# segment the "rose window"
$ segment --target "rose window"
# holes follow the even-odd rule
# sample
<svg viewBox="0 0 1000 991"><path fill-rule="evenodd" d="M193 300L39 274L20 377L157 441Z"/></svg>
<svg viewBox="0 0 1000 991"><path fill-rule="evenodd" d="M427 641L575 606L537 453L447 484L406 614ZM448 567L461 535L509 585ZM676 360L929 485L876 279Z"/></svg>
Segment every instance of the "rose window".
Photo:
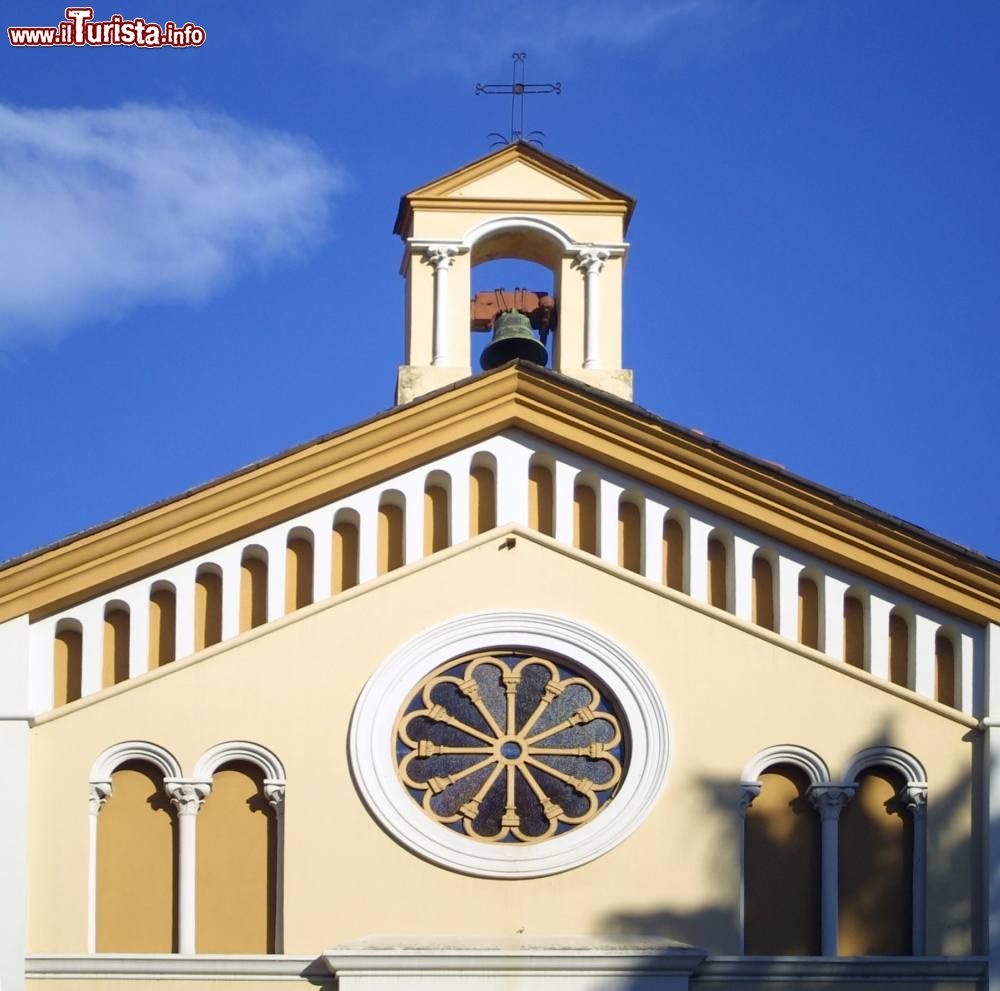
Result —
<svg viewBox="0 0 1000 991"><path fill-rule="evenodd" d="M628 758L616 702L594 681L548 657L509 652L494 652L452 661L433 672L416 687L396 724L396 757L398 774L411 795L431 818L453 830L483 841L532 843L569 831L595 817L616 793Z"/></svg>

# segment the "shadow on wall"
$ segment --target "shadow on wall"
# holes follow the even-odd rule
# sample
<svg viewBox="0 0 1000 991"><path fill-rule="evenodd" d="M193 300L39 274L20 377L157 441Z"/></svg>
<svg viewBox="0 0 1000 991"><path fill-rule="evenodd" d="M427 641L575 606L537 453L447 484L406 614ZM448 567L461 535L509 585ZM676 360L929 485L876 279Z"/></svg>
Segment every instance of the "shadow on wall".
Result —
<svg viewBox="0 0 1000 991"><path fill-rule="evenodd" d="M976 851L982 847L982 805L980 793L983 735L956 725L955 730L969 747L970 772L944 789L931 780L928 787L926 844L927 950L928 956L955 956L984 953L984 934L975 921L982 918L983 872ZM713 862L704 865L732 894L731 901L689 909L672 906L668 901L653 911L631 911L625 907L602 918L600 937L674 939L705 949L710 957L736 954L739 943L739 892L740 785L735 776L730 780L704 779L701 784L707 808L726 821L731 842L715 851ZM840 864L869 864L875 876L863 890L850 890L855 879L840 874L840 941L856 952L878 952L872 941L889 940L909 923L888 923L876 913L898 887L901 867L908 871L911 863L878 847L871 853L857 849L860 836L885 835L885 830L911 838L909 815L892 792L875 793L878 799L859 802L841 839ZM774 955L730 959L725 966L742 968L744 973L728 975L743 987L798 987L805 974L795 975L793 959L779 954L802 954L800 932ZM764 828L755 838L758 870L748 878L758 884L766 878L766 864L774 864L778 876L805 854L801 830ZM889 974L876 975L862 956L833 967L855 967L856 973L824 976L822 958L804 958L803 968L809 970L809 987L815 991L841 988L849 978L852 987L882 988ZM975 979L912 974L912 989L976 987ZM710 958L692 981L691 988L724 986L728 982ZM903 748L889 721L859 751L882 746ZM647 972L622 983L620 991L649 991L656 962L651 961ZM791 791L784 804L800 816L805 812L801 795ZM808 925L819 925L818 881ZM834 767L830 771L836 784L844 768ZM779 883L772 894L782 897L786 889ZM909 890L900 904L910 909ZM890 775L874 775L881 781L893 781ZM991 884L1000 884L1000 875L990 878ZM748 909L754 899L748 891ZM766 893L757 907L769 900ZM818 948L818 930L813 945Z"/></svg>

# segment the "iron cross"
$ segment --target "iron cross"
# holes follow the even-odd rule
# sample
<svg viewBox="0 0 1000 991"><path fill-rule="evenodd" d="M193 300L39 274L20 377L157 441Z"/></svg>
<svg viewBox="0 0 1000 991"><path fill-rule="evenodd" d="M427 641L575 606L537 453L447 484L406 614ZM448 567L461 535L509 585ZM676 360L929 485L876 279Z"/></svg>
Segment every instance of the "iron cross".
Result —
<svg viewBox="0 0 1000 991"><path fill-rule="evenodd" d="M499 132L491 132L488 136L496 139L490 147L513 143L522 140L541 145L540 137L544 136L544 131L534 130L529 132L525 130L525 95L530 94L545 94L554 93L561 96L561 83L525 83L525 65L528 55L523 52L513 52L512 80L511 84L488 84L476 83L475 95L511 95L511 109L510 132L508 137Z"/></svg>

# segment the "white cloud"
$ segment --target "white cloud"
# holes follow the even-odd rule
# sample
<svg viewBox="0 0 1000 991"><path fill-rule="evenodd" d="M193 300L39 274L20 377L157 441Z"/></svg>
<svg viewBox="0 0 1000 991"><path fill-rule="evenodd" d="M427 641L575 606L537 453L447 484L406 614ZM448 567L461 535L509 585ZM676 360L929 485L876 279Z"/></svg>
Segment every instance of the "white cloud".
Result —
<svg viewBox="0 0 1000 991"><path fill-rule="evenodd" d="M200 300L226 282L243 266L292 255L315 243L324 228L331 196L344 187L343 174L302 138L246 126L221 115L147 105L124 105L118 108L41 110L0 106L0 342L28 334L56 331L99 314L116 313L149 300Z"/></svg>
<svg viewBox="0 0 1000 991"><path fill-rule="evenodd" d="M720 0L630 0L626 3L598 0L483 0L455 5L454 0L423 0L413 4L366 4L351 15L338 6L336 24L331 26L330 36L338 39L341 52L357 61L402 71L443 72L479 77L498 61L498 53L527 49L536 68L555 57L562 68L582 48L625 50L641 44L662 43L667 25L718 10Z"/></svg>

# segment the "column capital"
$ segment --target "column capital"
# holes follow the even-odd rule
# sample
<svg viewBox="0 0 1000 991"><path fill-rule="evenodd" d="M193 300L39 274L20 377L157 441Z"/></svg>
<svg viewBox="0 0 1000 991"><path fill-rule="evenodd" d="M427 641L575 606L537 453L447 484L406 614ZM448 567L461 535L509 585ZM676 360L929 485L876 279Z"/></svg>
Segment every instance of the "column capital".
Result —
<svg viewBox="0 0 1000 991"><path fill-rule="evenodd" d="M752 806L753 802L760 793L762 789L762 784L758 781L740 782L740 797L739 804L741 814L745 815L748 809Z"/></svg>
<svg viewBox="0 0 1000 991"><path fill-rule="evenodd" d="M838 820L842 810L855 794L856 786L824 784L811 786L808 793L809 799L819 812L821 819L825 821L832 820Z"/></svg>
<svg viewBox="0 0 1000 991"><path fill-rule="evenodd" d="M450 268L455 258L460 253L460 249L458 245L437 244L426 246L424 252L424 256L427 261L434 266L436 272Z"/></svg>
<svg viewBox="0 0 1000 991"><path fill-rule="evenodd" d="M164 788L171 802L180 816L196 815L211 791L211 782L187 779L164 779Z"/></svg>
<svg viewBox="0 0 1000 991"><path fill-rule="evenodd" d="M276 813L283 809L285 793L285 781L271 781L265 780L263 784L263 790L265 798L269 804L274 809Z"/></svg>
<svg viewBox="0 0 1000 991"><path fill-rule="evenodd" d="M925 818L927 801L927 784L909 783L902 788L899 795L914 820Z"/></svg>
<svg viewBox="0 0 1000 991"><path fill-rule="evenodd" d="M89 807L91 815L97 816L106 801L111 795L112 787L111 780L100 780L89 782Z"/></svg>
<svg viewBox="0 0 1000 991"><path fill-rule="evenodd" d="M610 251L604 248L586 247L577 251L576 260L577 266L584 271L586 275L596 275L600 273L604 263L610 256Z"/></svg>

